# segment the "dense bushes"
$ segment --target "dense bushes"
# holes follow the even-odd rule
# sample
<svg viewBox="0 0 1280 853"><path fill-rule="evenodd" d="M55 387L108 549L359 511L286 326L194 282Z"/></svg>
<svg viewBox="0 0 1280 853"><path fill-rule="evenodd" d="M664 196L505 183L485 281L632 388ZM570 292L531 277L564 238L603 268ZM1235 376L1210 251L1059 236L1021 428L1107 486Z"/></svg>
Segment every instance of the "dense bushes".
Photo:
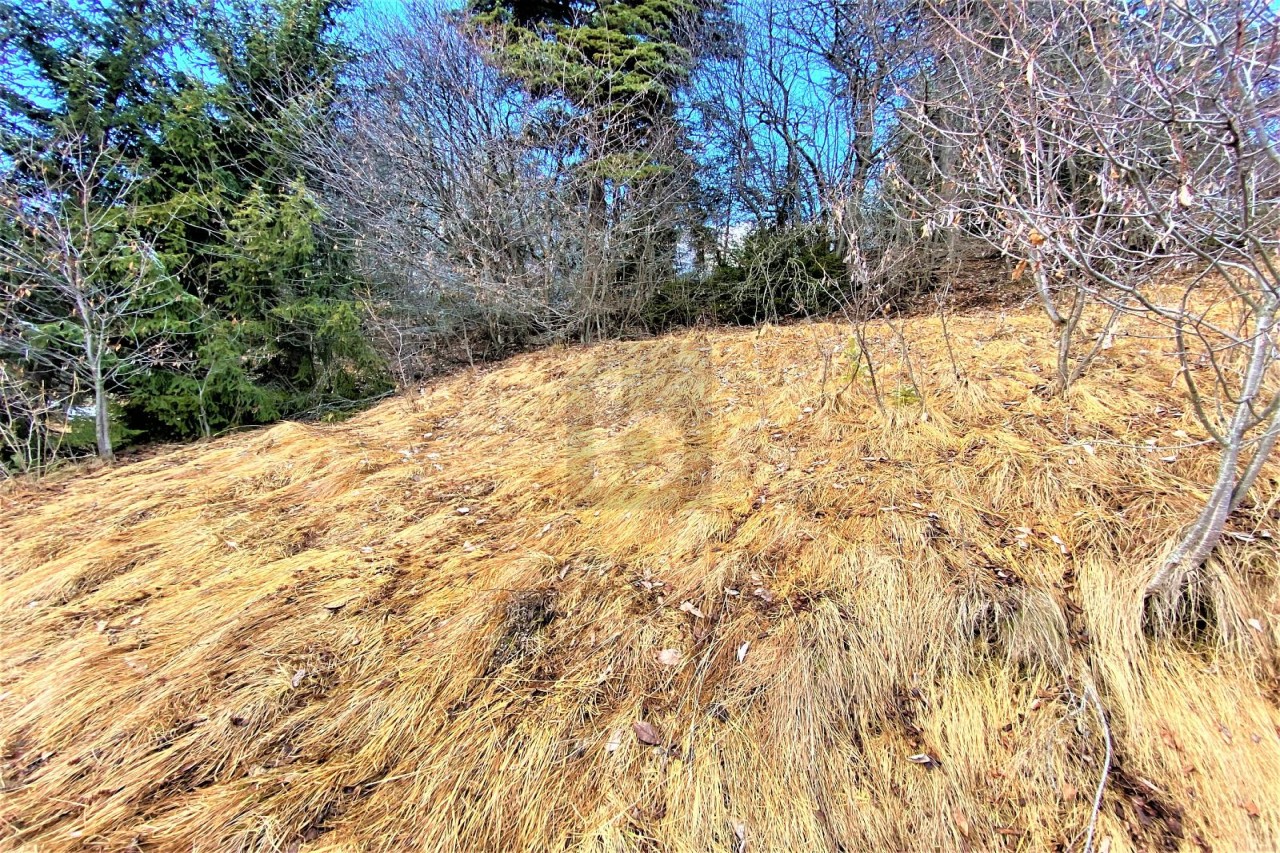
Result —
<svg viewBox="0 0 1280 853"><path fill-rule="evenodd" d="M788 228L763 228L750 232L706 269L673 277L659 288L644 313L651 328L663 328L705 321L720 323L752 323L826 314L839 307L846 274L843 257L835 242L821 226L806 225Z"/></svg>
<svg viewBox="0 0 1280 853"><path fill-rule="evenodd" d="M110 458L122 435L110 414L120 411L130 434L141 440L188 438L300 413L319 405L365 398L386 388L386 373L364 335L346 251L332 238L324 213L290 145L305 128L327 124L332 83L350 54L333 36L339 6L332 0L248 0L205 6L181 0L159 3L100 2L28 4L0 3L0 41L3 47L0 196L5 215L0 239L0 347L10 397L60 401L36 418L62 423L71 409L96 413L98 454ZM62 441L61 452L74 452L77 443ZM32 430L11 422L9 432Z"/></svg>

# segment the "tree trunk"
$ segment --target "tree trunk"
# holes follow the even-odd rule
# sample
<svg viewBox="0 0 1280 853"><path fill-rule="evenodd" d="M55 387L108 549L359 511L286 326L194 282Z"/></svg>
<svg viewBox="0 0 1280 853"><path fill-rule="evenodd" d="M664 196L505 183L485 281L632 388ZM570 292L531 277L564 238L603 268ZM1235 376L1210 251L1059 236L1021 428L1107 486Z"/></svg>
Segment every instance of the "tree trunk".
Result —
<svg viewBox="0 0 1280 853"><path fill-rule="evenodd" d="M107 395L103 378L99 367L95 365L93 380L94 385L95 427L98 457L109 462L115 461L110 434L110 419Z"/></svg>
<svg viewBox="0 0 1280 853"><path fill-rule="evenodd" d="M92 386L95 412L95 435L98 457L109 462L115 461L111 444L109 413L105 378L103 374L103 353L106 343L105 324L100 323L82 287L76 286L76 306L83 336L83 349L88 372L88 378Z"/></svg>
<svg viewBox="0 0 1280 853"><path fill-rule="evenodd" d="M1237 471L1240 449L1238 440L1223 450L1216 482L1208 500L1190 529L1149 582L1144 595L1149 599L1153 599L1167 610L1171 610L1188 575L1202 565L1216 547L1225 528L1238 478Z"/></svg>
<svg viewBox="0 0 1280 853"><path fill-rule="evenodd" d="M1268 423L1243 474L1238 469L1249 431L1258 425L1252 406L1261 389L1264 376L1271 361L1271 333L1277 308L1277 300L1269 299L1258 311L1258 321L1252 337L1249 363L1246 370L1239 400L1224 439L1217 477L1211 495L1194 523L1147 585L1144 597L1157 603L1167 612L1171 611L1189 575L1200 567L1218 545L1230 514L1242 499L1275 444L1274 424Z"/></svg>
<svg viewBox="0 0 1280 853"><path fill-rule="evenodd" d="M1037 293L1052 324L1056 327L1061 327L1065 322L1054 303L1047 272L1043 263L1043 254L1038 245L1033 243L1029 253L1029 261L1036 281Z"/></svg>
<svg viewBox="0 0 1280 853"><path fill-rule="evenodd" d="M1266 424L1266 429L1259 441L1253 456L1236 486L1229 511L1234 511L1244 499L1256 480L1263 466L1272 452L1280 435L1280 405L1274 405ZM1280 402L1279 398L1274 402Z"/></svg>

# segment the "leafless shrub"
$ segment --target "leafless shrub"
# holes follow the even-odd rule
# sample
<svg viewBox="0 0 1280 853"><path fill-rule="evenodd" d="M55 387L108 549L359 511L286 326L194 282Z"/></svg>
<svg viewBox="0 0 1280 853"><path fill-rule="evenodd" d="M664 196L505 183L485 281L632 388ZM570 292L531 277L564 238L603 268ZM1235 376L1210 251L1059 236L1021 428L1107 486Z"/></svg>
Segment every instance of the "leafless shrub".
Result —
<svg viewBox="0 0 1280 853"><path fill-rule="evenodd" d="M67 416L76 399L75 389L59 395L46 384L26 374L15 365L0 362L0 477L8 477L15 473L40 475L60 459L67 430Z"/></svg>
<svg viewBox="0 0 1280 853"><path fill-rule="evenodd" d="M171 357L162 335L148 323L161 305L157 282L165 277L163 267L147 237L136 228L139 210L132 194L138 176L118 153L89 134L70 133L17 156L26 159L28 172L39 176L35 183L23 183L19 169L7 171L0 186L0 203L7 226L0 235L0 355L52 377L55 392L86 388L92 399L98 456L108 461L113 458L108 394L130 373ZM16 389L21 380L12 369L7 376L13 411L25 410L25 420L45 418L49 398L45 390ZM53 446L41 438L41 447Z"/></svg>
<svg viewBox="0 0 1280 853"><path fill-rule="evenodd" d="M1277 265L1280 165L1276 121L1280 99L1276 15L1267 5L1243 0L1144 4L1074 0L1017 0L1009 4L980 2L958 8L934 5L932 88L915 92L906 116L924 146L949 156L933 158L938 180L926 194L935 224L975 234L1022 260L1051 319L1060 329L1059 387L1066 389L1104 344L1109 321L1073 356L1073 337L1091 305L1112 319L1120 312L1138 312L1168 326L1193 412L1223 453L1216 481L1203 511L1155 571L1146 591L1154 615L1164 620L1188 601L1181 594L1217 546L1231 512L1244 502L1280 432L1276 318L1280 302L1280 269Z"/></svg>
<svg viewBox="0 0 1280 853"><path fill-rule="evenodd" d="M484 50L456 20L430 5L414 5L406 18L374 21L373 37L381 48L360 65L339 106L341 133L309 139L312 158L337 218L347 224L361 268L426 336L466 338L485 356L534 340L598 337L633 322L660 280L672 267L678 220L692 185L691 170L681 168L680 131L674 121L628 125L616 100L601 92L598 106L533 99L486 61Z"/></svg>
<svg viewBox="0 0 1280 853"><path fill-rule="evenodd" d="M933 285L939 243L899 214L896 197L884 190L887 170L898 158L898 89L912 78L922 50L915 36L921 20L914 4L890 0L867 3L771 0L736 8L737 50L706 64L696 78L710 178L720 191L711 215L726 236L735 227L787 229L828 245L840 262L840 271L823 268L818 285L850 320L873 393L880 400L864 324L897 308ZM775 282L753 279L749 269L745 287L768 290Z"/></svg>

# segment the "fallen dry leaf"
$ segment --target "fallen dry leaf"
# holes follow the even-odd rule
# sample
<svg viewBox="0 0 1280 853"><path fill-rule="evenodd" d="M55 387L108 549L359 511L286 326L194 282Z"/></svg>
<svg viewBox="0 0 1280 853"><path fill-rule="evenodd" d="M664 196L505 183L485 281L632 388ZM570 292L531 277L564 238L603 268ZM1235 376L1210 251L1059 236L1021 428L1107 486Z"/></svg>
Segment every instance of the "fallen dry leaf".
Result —
<svg viewBox="0 0 1280 853"><path fill-rule="evenodd" d="M679 610L689 614L699 619L704 618L703 612L695 605L690 601L684 601L679 606Z"/></svg>
<svg viewBox="0 0 1280 853"><path fill-rule="evenodd" d="M658 662L665 666L676 666L680 664L682 659L682 653L677 649L670 648L661 650L658 654L657 657Z"/></svg>
<svg viewBox="0 0 1280 853"><path fill-rule="evenodd" d="M661 745L661 738L657 729L650 723L643 721L636 721L632 727L637 739L642 743L650 745Z"/></svg>

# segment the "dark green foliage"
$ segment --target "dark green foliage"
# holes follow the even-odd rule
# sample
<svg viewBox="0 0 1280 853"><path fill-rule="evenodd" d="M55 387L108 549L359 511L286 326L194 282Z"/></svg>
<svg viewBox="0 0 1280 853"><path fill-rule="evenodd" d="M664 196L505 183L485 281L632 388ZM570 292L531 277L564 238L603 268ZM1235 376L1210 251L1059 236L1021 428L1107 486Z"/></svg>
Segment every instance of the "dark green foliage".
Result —
<svg viewBox="0 0 1280 853"><path fill-rule="evenodd" d="M385 372L362 334L346 256L326 234L326 222L290 147L309 123L326 121L330 86L349 54L333 37L335 18L343 6L335 0L235 0L205 6L188 0L57 0L37 4L0 0L2 142L12 185L47 188L50 176L76 167L54 152L56 140L74 138L76 151L104 150L128 168L131 190L126 198L109 185L102 192L134 219L121 225L153 248L156 265L166 271L142 330L150 338L163 336L166 356L123 378L112 390L131 429L148 438L187 437L303 413L314 407L373 396L386 388Z"/></svg>
<svg viewBox="0 0 1280 853"><path fill-rule="evenodd" d="M76 414L57 426L64 430L60 440L62 453L66 455L93 455L96 440L94 417L89 414ZM119 416L123 413L118 404L112 404L111 436L114 447L118 449L128 446L136 441L140 433L125 426Z"/></svg>
<svg viewBox="0 0 1280 853"><path fill-rule="evenodd" d="M703 321L727 323L752 323L825 314L839 307L839 288L847 273L839 248L819 226L794 226L783 228L760 228L747 235L740 245L719 260L708 274L683 276L662 287L646 312L650 324L658 328Z"/></svg>
<svg viewBox="0 0 1280 853"><path fill-rule="evenodd" d="M310 122L323 122L333 80L348 54L331 36L340 4L331 0L235 0L196 20L194 41L211 63L214 83L185 77L163 128L171 144L159 166L173 190L163 203L184 227L167 233L167 250L183 257L190 288L200 293L203 308L188 342L188 369L153 376L132 402L130 416L183 436L298 414L320 404L368 397L385 389L385 374L363 336L350 291L350 276L344 254L323 236L324 218L289 148Z"/></svg>
<svg viewBox="0 0 1280 853"><path fill-rule="evenodd" d="M688 28L697 24L701 11L691 0L613 0L592 4L513 0L481 0L473 5L474 23L492 32L503 69L523 81L535 96L561 95L579 107L609 103L635 121L645 121L670 112L676 90L685 82L693 65Z"/></svg>
<svg viewBox="0 0 1280 853"><path fill-rule="evenodd" d="M165 65L170 46L183 25L183 8L170 0L101 0L28 3L5 0L0 5L0 94L4 114L0 118L5 154L11 154L33 137L44 142L70 129L93 139L106 141L127 158L142 158L155 142L151 134L160 118L170 83Z"/></svg>

